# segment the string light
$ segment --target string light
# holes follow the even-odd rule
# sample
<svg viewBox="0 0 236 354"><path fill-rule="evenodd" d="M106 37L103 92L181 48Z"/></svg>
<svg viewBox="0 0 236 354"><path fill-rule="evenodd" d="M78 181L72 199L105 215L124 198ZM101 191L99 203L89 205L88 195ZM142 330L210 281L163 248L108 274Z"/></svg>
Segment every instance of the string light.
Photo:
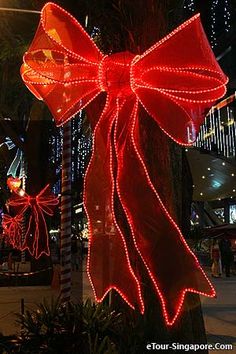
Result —
<svg viewBox="0 0 236 354"><path fill-rule="evenodd" d="M216 29L216 8L218 4L219 0L213 0L211 4L211 28L210 41L213 48L217 46Z"/></svg>
<svg viewBox="0 0 236 354"><path fill-rule="evenodd" d="M195 5L195 1L193 0L185 0L184 5L184 9L185 9L192 13L196 11Z"/></svg>
<svg viewBox="0 0 236 354"><path fill-rule="evenodd" d="M219 0L213 0L211 4L211 28L210 41L213 48L214 48L218 45L217 38L217 30L218 22L222 22L221 21L222 12L220 6L219 8L220 2ZM224 0L223 9L224 30L224 31L229 32L230 28L231 28L231 24L230 22L231 16L229 8L230 8L229 2L228 0ZM219 15L216 15L218 11Z"/></svg>
<svg viewBox="0 0 236 354"><path fill-rule="evenodd" d="M230 5L229 0L212 0L210 4L210 42L213 48L217 47L218 43L217 38L218 27L219 29L219 26L221 31L229 32L231 28L231 18ZM185 0L184 3L184 9L191 14L195 12L196 10L196 5L194 0ZM221 25L222 21L223 20L223 26ZM223 14L223 18L222 17Z"/></svg>
<svg viewBox="0 0 236 354"><path fill-rule="evenodd" d="M229 0L225 0L224 9L224 15L225 27L225 31L228 32L229 32L230 28L231 28L231 24L230 22L231 18L231 14L229 10L230 5L229 4Z"/></svg>
<svg viewBox="0 0 236 354"><path fill-rule="evenodd" d="M52 270L52 267L48 267L46 268L38 271L30 272L19 273L9 272L0 272L0 276L15 277L26 277L37 274L45 272L49 272L47 271Z"/></svg>
<svg viewBox="0 0 236 354"><path fill-rule="evenodd" d="M84 177L87 164L91 151L92 147L92 141L91 134L86 134L83 132L83 128L85 116L85 112L81 111L72 119L72 139L71 143L72 147L71 151L72 155L71 178L72 182L75 183L79 180ZM50 137L49 143L50 149L49 160L55 167L55 172L58 177L61 171L61 162L63 139L63 131L62 126L58 128L53 130ZM53 185L52 189L53 193L58 194L60 193L61 187L60 188L61 182L59 176L57 182Z"/></svg>
<svg viewBox="0 0 236 354"><path fill-rule="evenodd" d="M232 108L229 106L235 99L235 94L219 103L217 106L212 108L209 113L206 117L194 144L195 147L208 151L212 151L220 156L228 158L235 156L236 142L236 124ZM225 120L222 124L221 120L221 116L226 116ZM224 163L221 164L224 165Z"/></svg>

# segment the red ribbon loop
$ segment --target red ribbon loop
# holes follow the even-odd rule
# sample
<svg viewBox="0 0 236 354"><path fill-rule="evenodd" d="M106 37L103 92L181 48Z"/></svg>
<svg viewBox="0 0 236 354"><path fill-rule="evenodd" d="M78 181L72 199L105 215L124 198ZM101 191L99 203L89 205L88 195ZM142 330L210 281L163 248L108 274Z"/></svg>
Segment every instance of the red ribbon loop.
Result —
<svg viewBox="0 0 236 354"><path fill-rule="evenodd" d="M11 215L5 214L3 216L2 224L4 232L4 236L5 236L7 242L14 248L21 250L22 248L22 225L23 219L22 215L17 215L14 217L9 216Z"/></svg>
<svg viewBox="0 0 236 354"><path fill-rule="evenodd" d="M35 257L36 259L40 258L42 254L48 255L50 254L49 243L49 239L46 221L44 215L45 214L52 216L53 214L53 210L58 203L58 197L51 193L49 189L49 185L47 185L36 197L32 197L26 194L26 192L24 196L20 196L16 194L13 195L8 202L8 205L14 208L21 217L28 210L30 210L29 220L24 239L24 242L21 248L23 250L28 249L31 255Z"/></svg>
<svg viewBox="0 0 236 354"><path fill-rule="evenodd" d="M37 97L43 99L50 109L58 125L63 124L77 112L88 105L102 90L107 93L106 104L97 122L94 132L93 152L86 175L85 184L84 202L89 222L90 233L88 271L97 301L101 301L111 288L115 288L131 307L138 307L142 313L144 309L140 283L134 261L135 255L141 258L160 299L166 323L172 325L180 313L186 292L194 292L213 297L215 292L200 266L195 256L187 245L178 227L170 215L151 179L143 154L139 136L140 103L169 137L180 144L192 145L206 112L214 102L225 94L227 78L221 70L214 56L201 25L199 15L195 15L140 56L125 52L108 55L103 55L82 27L72 16L55 4L47 3L43 9L40 23L34 39L25 57L21 72L24 82ZM123 217L118 214L122 209ZM127 224L122 221L126 216Z"/></svg>

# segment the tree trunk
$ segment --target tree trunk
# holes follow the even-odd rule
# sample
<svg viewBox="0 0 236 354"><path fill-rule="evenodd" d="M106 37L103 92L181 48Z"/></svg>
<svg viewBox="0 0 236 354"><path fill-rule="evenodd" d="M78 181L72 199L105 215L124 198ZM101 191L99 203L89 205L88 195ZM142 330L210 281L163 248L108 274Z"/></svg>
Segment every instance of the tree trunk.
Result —
<svg viewBox="0 0 236 354"><path fill-rule="evenodd" d="M98 23L93 23L101 29L101 43L105 52L115 52L128 50L137 54L141 53L153 44L180 23L179 14L175 16L175 6L178 11L178 1L168 1L140 0L135 1L130 0L105 2L102 17L96 19ZM142 112L140 122L141 141L151 173L152 181L163 187L160 192L163 201L186 235L189 230L189 223L192 187L191 174L183 150L169 139L146 112ZM199 296L191 293L186 296L183 313L174 327L167 328L164 323L161 308L155 295L149 278L143 265L136 261L137 266L143 280L145 291L146 312L141 320L145 337L142 344L149 341L160 343L172 342L189 343L206 343L206 338ZM125 313L135 319L136 323L140 323L140 315L129 310L116 294L114 294L116 308L123 309ZM120 218L124 217L117 201L117 213ZM167 13L169 3L174 3L172 12ZM139 347L140 352L144 351L144 347ZM171 26L168 25L169 16L171 21ZM144 136L147 131L149 136Z"/></svg>
<svg viewBox="0 0 236 354"><path fill-rule="evenodd" d="M39 193L42 188L48 183L47 179L48 175L48 144L49 138L48 131L49 121L44 118L44 111L45 107L44 103L39 101L35 101L31 108L29 124L28 125L26 141L25 140L26 147L25 147L27 166L27 182L26 189L28 194L33 195Z"/></svg>
<svg viewBox="0 0 236 354"><path fill-rule="evenodd" d="M44 118L44 113L45 107L44 103L39 101L35 101L31 109L30 114L30 118L28 126L25 144L25 151L26 157L27 169L26 192L30 195L37 195L45 186L48 182L47 178L48 176L48 144L49 138L48 131L49 121ZM38 270L45 269L51 265L51 258L47 256L43 255L37 261L31 256L31 270L34 271ZM50 284L51 277L51 273L49 271L46 278L46 274L42 274L42 278L40 278L40 282Z"/></svg>

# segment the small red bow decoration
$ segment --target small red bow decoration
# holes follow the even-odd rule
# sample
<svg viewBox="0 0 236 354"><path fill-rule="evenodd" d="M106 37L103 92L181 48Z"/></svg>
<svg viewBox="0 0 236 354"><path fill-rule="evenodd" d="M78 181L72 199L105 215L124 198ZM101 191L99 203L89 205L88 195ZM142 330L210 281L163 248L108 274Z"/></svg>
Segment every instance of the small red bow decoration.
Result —
<svg viewBox="0 0 236 354"><path fill-rule="evenodd" d="M17 250L22 250L22 228L23 216L22 214L12 217L8 214L4 214L3 216L2 225L4 231L4 235L7 242L14 248L19 249Z"/></svg>
<svg viewBox="0 0 236 354"><path fill-rule="evenodd" d="M124 52L108 55L102 54L93 41L78 22L68 13L56 4L48 3L43 7L40 23L32 43L24 58L24 63L21 70L23 80L36 97L45 101L52 113L58 126L63 124L92 101L104 90L107 95L106 104L94 130L93 152L85 179L84 203L88 217L90 235L89 244L88 273L97 300L101 301L110 289L116 289L132 308L139 306L140 310L144 311L141 283L130 259L130 254L138 253L149 274L157 294L160 299L166 323L172 326L179 314L187 291L214 297L215 292L200 266L196 257L186 243L178 227L168 212L152 182L139 139L139 111L141 104L168 136L179 144L192 145L206 112L214 102L225 94L227 79L216 61L201 25L199 15L194 16L141 55ZM117 195L126 216L133 239L132 243L116 216L114 204Z"/></svg>
<svg viewBox="0 0 236 354"><path fill-rule="evenodd" d="M22 197L14 193L12 197L8 201L8 205L14 208L17 212L17 216L23 215L26 211L30 209L30 213L29 218L28 225L21 250L28 249L31 255L38 259L43 254L50 255L48 231L47 226L45 219L44 214L51 216L53 215L53 210L58 203L58 197L51 193L49 189L49 185L47 185L39 194L34 197L29 196L25 193Z"/></svg>

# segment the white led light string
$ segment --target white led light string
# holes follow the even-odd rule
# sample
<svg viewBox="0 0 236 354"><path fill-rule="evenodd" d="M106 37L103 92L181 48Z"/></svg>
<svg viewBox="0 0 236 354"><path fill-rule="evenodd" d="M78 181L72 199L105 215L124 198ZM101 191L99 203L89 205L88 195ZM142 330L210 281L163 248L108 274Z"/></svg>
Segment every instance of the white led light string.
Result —
<svg viewBox="0 0 236 354"><path fill-rule="evenodd" d="M223 14L224 25L223 29L225 32L229 32L231 28L231 20L230 5L229 0L213 0L211 1L210 10L210 18L211 22L210 27L211 31L210 32L210 42L213 48L217 47L218 44L217 39L217 32L218 18L219 15L221 20ZM184 5L184 9L188 11L191 14L197 11L195 0L185 0ZM222 6L222 10L219 9L220 6Z"/></svg>
<svg viewBox="0 0 236 354"><path fill-rule="evenodd" d="M200 127L200 131L194 145L197 148L202 148L207 151L211 151L214 145L216 146L216 153L222 156L227 157L235 156L235 146L236 126L236 122L234 121L233 114L232 110L227 106L222 109L226 109L227 115L227 121L222 124L221 119L221 109L212 109L209 114L205 119L204 124ZM210 119L210 129L207 129L208 123Z"/></svg>
<svg viewBox="0 0 236 354"><path fill-rule="evenodd" d="M192 13L195 12L196 8L195 7L195 1L193 0L186 0L184 3L184 9L185 9Z"/></svg>
<svg viewBox="0 0 236 354"><path fill-rule="evenodd" d="M210 41L213 48L214 48L218 45L217 38L216 30L217 24L217 10L219 10L218 6L222 3L218 0L213 0L211 4L211 30ZM225 0L223 6L224 27L224 31L229 32L231 27L230 19L231 19L230 9L229 0ZM220 16L222 16L222 14L220 11Z"/></svg>

